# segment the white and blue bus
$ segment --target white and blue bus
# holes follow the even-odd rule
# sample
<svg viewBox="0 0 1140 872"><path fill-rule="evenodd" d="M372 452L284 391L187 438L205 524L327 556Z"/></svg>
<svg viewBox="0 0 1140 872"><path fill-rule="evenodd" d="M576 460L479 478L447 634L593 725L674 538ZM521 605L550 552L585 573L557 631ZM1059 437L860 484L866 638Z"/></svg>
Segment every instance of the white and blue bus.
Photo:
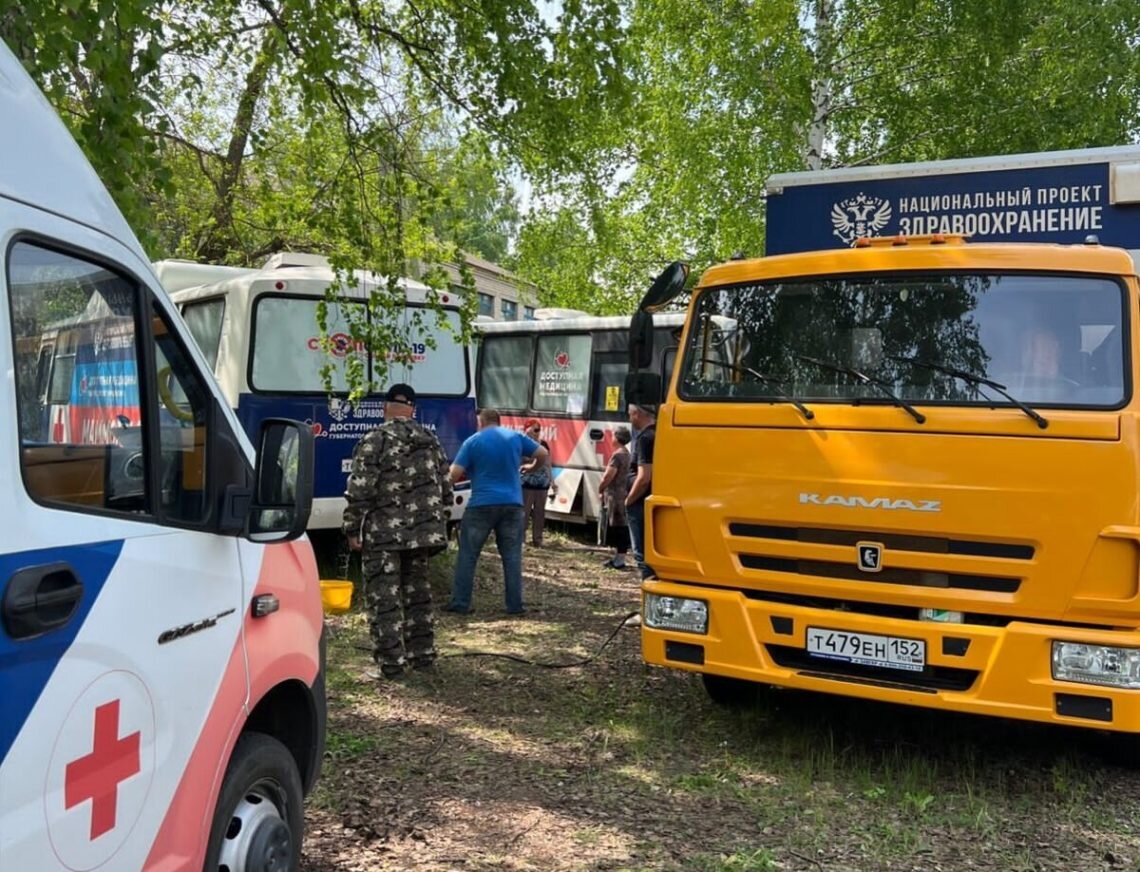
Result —
<svg viewBox="0 0 1140 872"><path fill-rule="evenodd" d="M177 306L247 433L256 434L265 418L291 418L310 424L316 443L314 498L309 530L339 529L344 507L343 498L352 451L358 440L383 419L382 391L351 405L343 366L334 367L332 394L326 391L320 369L331 358L319 348L316 308L336 276L325 258L313 254L281 253L271 256L261 269L247 269L169 260L154 265L161 282ZM453 458L463 440L476 430L471 359L467 348L459 342L459 299L447 291L438 297L453 332L439 324L435 314L425 311L420 326L415 326L415 314L427 305L430 288L409 278L400 280L407 293L402 319L416 341L413 363L390 362L386 383L408 382L417 391L416 419L437 434L449 458ZM361 348L353 348L343 307L361 306L374 284L382 279L360 273L356 288L344 288L340 303L329 307L328 332L336 350L333 361L359 354L370 377L373 357ZM462 514L467 491L459 489L451 512L454 521Z"/></svg>

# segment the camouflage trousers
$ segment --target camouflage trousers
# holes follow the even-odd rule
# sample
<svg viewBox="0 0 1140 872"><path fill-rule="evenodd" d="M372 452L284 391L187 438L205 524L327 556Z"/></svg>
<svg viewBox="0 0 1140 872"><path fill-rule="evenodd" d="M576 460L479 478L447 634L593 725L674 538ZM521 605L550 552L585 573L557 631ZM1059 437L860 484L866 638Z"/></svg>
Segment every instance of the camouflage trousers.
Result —
<svg viewBox="0 0 1140 872"><path fill-rule="evenodd" d="M429 550L413 549L385 551L365 548L362 554L362 564L365 599L368 610L374 659L386 677L395 677L402 673L406 665L420 668L431 664L437 655L434 646L434 624L428 570Z"/></svg>

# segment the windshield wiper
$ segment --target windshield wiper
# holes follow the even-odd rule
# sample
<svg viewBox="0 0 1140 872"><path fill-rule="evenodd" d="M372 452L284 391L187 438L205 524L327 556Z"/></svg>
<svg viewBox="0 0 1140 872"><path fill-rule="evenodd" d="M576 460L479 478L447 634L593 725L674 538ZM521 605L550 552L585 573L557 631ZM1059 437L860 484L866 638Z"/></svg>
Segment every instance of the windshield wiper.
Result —
<svg viewBox="0 0 1140 872"><path fill-rule="evenodd" d="M1009 394L1004 385L985 377L969 371L926 360L902 356L890 356L892 360L908 363L917 367L943 373L959 379L973 385L989 387L999 393L1015 406L1036 422L1039 428L1044 429L1048 427L1048 420L1028 405Z"/></svg>
<svg viewBox="0 0 1140 872"><path fill-rule="evenodd" d="M796 359L842 374L850 376L864 384L876 387L879 391L912 416L917 423L921 424L925 423L926 417L900 396L885 382L853 368L830 362L806 355L796 354Z"/></svg>
<svg viewBox="0 0 1140 872"><path fill-rule="evenodd" d="M742 366L711 358L701 358L699 362L720 366L729 370L746 374L765 384L774 387L772 393L776 398L793 405L808 421L815 417L814 413L798 400L784 392L785 384L778 378L755 370L748 367Z"/></svg>

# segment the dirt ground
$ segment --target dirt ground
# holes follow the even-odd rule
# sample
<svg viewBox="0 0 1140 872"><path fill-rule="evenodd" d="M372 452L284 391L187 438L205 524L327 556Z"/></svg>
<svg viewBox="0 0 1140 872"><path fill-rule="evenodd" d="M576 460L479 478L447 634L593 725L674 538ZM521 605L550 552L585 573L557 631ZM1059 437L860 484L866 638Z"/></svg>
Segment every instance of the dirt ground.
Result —
<svg viewBox="0 0 1140 872"><path fill-rule="evenodd" d="M1140 774L1105 762L1101 734L899 708L827 696L771 691L747 711L720 710L708 700L697 676L643 666L637 629L618 627L637 602L635 574L602 569L603 552L554 536L545 549L528 549L523 560L529 614L519 619L504 615L498 560L490 547L481 562L474 616L441 615L437 623L438 667L395 683L370 679L366 621L360 611L330 620L330 734L322 781L309 805L303 869L312 872L403 869L614 870L1071 870L1140 869ZM591 663L567 668L543 668L487 655L491 651L557 664L587 658L611 641ZM443 603L449 582L453 551L436 560L435 589Z"/></svg>

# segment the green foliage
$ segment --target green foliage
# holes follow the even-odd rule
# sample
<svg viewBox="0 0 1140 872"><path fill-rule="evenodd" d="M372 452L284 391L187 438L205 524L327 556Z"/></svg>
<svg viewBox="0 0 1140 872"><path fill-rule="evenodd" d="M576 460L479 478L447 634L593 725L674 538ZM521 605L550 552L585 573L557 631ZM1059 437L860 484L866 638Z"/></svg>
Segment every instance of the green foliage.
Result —
<svg viewBox="0 0 1140 872"><path fill-rule="evenodd" d="M155 253L248 265L283 247L319 251L343 265L393 277L424 270L442 288L438 266L468 251L509 264L542 288L541 302L603 313L628 312L653 276L669 261L685 258L699 271L738 252L763 253L765 185L771 173L824 166L936 159L1124 143L1140 136L1140 7L1131 0L883 0L870 6L845 0L560 0L417 1L395 0L62 0L54 4L0 0L0 33L43 86L146 244ZM524 177L534 194L532 210L521 220L511 183Z"/></svg>
<svg viewBox="0 0 1140 872"><path fill-rule="evenodd" d="M582 142L619 112L626 95L620 9L616 0L572 0L553 22L533 0L488 0L474 5L447 1L333 0L315 4L305 0L63 0L62 5L0 0L0 31L60 111L143 242L158 258L172 255L229 264L259 264L272 250L301 249L324 253L347 275L362 268L386 279L352 334L368 344L378 360L406 358L416 324L400 323L399 277L417 273L439 291L449 286L440 264L460 260L464 248L494 259L504 256L518 211L505 180L511 162L535 172L572 172ZM352 384L356 391L368 389L356 367Z"/></svg>
<svg viewBox="0 0 1140 872"><path fill-rule="evenodd" d="M698 4L683 0L629 0L625 52L633 90L626 112L593 129L583 170L545 181L538 207L522 222L517 263L522 274L547 288L550 303L570 305L604 287L611 296L603 309L630 311L651 275L672 259L688 259L696 272L737 252L763 254L765 185L771 173L826 166L915 161L1120 144L1138 139L1140 124L1140 5L1128 0L1102 0L1076 5L1058 0L888 0L869 5L842 0L719 0Z"/></svg>
<svg viewBox="0 0 1140 872"><path fill-rule="evenodd" d="M902 0L886 4L873 18L854 5L839 4L840 51L830 70L843 89L832 120L836 163L898 162L1113 145L1135 140L1140 130L1140 65L1135 48L1140 29L1140 6L1127 0L1104 0L1076 5L1058 0L1001 0L997 2Z"/></svg>

